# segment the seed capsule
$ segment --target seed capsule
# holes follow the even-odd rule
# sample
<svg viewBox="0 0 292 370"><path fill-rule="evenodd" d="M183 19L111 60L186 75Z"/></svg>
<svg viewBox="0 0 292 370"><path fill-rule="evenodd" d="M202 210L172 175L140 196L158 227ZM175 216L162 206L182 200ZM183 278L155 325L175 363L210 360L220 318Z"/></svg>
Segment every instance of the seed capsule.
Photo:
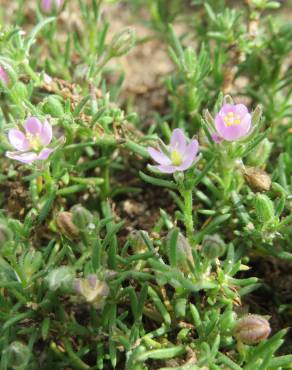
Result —
<svg viewBox="0 0 292 370"><path fill-rule="evenodd" d="M9 368L18 369L23 369L28 368L25 366L27 366L31 356L31 352L29 348L25 345L18 341L13 341L6 350L7 358L8 360Z"/></svg>
<svg viewBox="0 0 292 370"><path fill-rule="evenodd" d="M224 242L218 234L213 234L215 235L206 235L203 240L202 247L202 252L206 258L210 259L211 260L221 257L225 252L226 248L226 246Z"/></svg>
<svg viewBox="0 0 292 370"><path fill-rule="evenodd" d="M275 214L274 205L270 198L263 194L259 194L259 192L255 198L255 207L256 215L259 221L262 222L268 222L273 221Z"/></svg>
<svg viewBox="0 0 292 370"><path fill-rule="evenodd" d="M245 344L255 344L265 339L270 335L271 329L268 321L264 318L258 315L251 314L244 317L238 320L235 326L235 336L241 341Z"/></svg>
<svg viewBox="0 0 292 370"><path fill-rule="evenodd" d="M72 219L73 223L77 226L80 231L85 231L87 230L89 225L93 223L93 217L90 211L89 211L85 208L79 204L76 205L71 208L72 215Z"/></svg>
<svg viewBox="0 0 292 370"><path fill-rule="evenodd" d="M107 297L109 293L109 288L107 284L103 281L98 280L96 275L92 274L82 279L75 279L74 286L76 293L80 294L86 301L91 304L97 309L101 309L104 305Z"/></svg>
<svg viewBox="0 0 292 370"><path fill-rule="evenodd" d="M60 232L70 238L74 238L78 237L79 233L79 231L75 224L73 222L72 218L73 216L71 212L60 212L57 217L56 219L56 223Z"/></svg>
<svg viewBox="0 0 292 370"><path fill-rule="evenodd" d="M134 29L130 28L126 28L119 33L115 34L109 47L109 53L115 57L118 57L128 53L133 47L135 45L136 39L136 33Z"/></svg>
<svg viewBox="0 0 292 370"><path fill-rule="evenodd" d="M245 179L248 184L253 190L258 191L269 191L272 183L270 176L263 170L255 167L249 167L245 169L244 174Z"/></svg>

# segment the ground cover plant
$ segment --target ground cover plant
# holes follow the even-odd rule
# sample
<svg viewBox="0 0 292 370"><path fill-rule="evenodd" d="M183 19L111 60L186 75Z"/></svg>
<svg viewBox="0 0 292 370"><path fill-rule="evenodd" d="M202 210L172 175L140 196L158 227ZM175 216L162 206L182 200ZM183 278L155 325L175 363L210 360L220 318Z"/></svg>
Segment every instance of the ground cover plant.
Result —
<svg viewBox="0 0 292 370"><path fill-rule="evenodd" d="M123 1L89 0L0 0L0 282L0 369L56 369L197 370L201 369L262 370L292 369L292 343L289 331L292 321L292 196L292 22L292 3L288 1L253 0L237 1L213 0L129 0Z"/></svg>

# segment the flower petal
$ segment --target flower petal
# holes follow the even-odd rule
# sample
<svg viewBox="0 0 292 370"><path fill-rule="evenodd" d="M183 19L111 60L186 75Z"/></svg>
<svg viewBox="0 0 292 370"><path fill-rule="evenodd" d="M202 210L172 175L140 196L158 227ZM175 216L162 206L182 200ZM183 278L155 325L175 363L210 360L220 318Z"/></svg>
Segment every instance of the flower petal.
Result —
<svg viewBox="0 0 292 370"><path fill-rule="evenodd" d="M227 103L223 105L218 114L219 114L219 115L224 117L225 116L230 112L236 113L235 112L235 106L231 104L227 104Z"/></svg>
<svg viewBox="0 0 292 370"><path fill-rule="evenodd" d="M184 171L190 167L192 166L197 155L199 147L198 141L196 140L192 140L190 144L188 146L185 152L183 161L181 165L177 167L177 171Z"/></svg>
<svg viewBox="0 0 292 370"><path fill-rule="evenodd" d="M40 134L40 140L43 146L47 146L51 142L52 138L52 127L47 120L46 120L42 126L42 128Z"/></svg>
<svg viewBox="0 0 292 370"><path fill-rule="evenodd" d="M26 137L24 133L22 131L15 129L10 129L8 133L8 137L10 144L16 148L16 149L21 151L25 151L29 149L29 142Z"/></svg>
<svg viewBox="0 0 292 370"><path fill-rule="evenodd" d="M170 145L171 150L177 150L182 154L185 152L187 144L186 136L185 135L181 129L175 129L172 134L171 138Z"/></svg>
<svg viewBox="0 0 292 370"><path fill-rule="evenodd" d="M219 135L215 133L213 133L212 132L211 137L216 144L220 144L224 139Z"/></svg>
<svg viewBox="0 0 292 370"><path fill-rule="evenodd" d="M147 150L153 160L162 165L167 165L171 164L171 160L163 153L162 152L151 147L150 146Z"/></svg>
<svg viewBox="0 0 292 370"><path fill-rule="evenodd" d="M49 148L44 148L39 154L36 159L39 160L44 160L48 158L49 156L55 149Z"/></svg>
<svg viewBox="0 0 292 370"><path fill-rule="evenodd" d="M169 165L158 165L160 166L155 166L153 167L163 173L172 173L176 172L178 167L177 166Z"/></svg>
<svg viewBox="0 0 292 370"><path fill-rule="evenodd" d="M240 115L241 119L242 118L247 114L248 114L248 110L246 106L243 104L238 104L236 105L235 106L235 115Z"/></svg>
<svg viewBox="0 0 292 370"><path fill-rule="evenodd" d="M24 125L26 132L33 135L40 134L42 129L42 125L40 121L35 117L29 117L24 123Z"/></svg>
<svg viewBox="0 0 292 370"><path fill-rule="evenodd" d="M6 152L6 156L9 158L20 161L21 162L26 164L30 164L37 159L37 154L34 152L24 152L19 151L15 152Z"/></svg>

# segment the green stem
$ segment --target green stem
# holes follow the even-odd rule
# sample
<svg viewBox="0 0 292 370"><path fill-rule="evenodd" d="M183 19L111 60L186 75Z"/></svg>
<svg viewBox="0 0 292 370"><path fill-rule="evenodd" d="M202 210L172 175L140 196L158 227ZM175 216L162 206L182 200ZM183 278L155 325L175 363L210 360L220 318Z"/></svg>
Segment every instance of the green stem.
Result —
<svg viewBox="0 0 292 370"><path fill-rule="evenodd" d="M188 239L192 241L194 237L194 231L193 212L193 206L192 191L193 190L189 189L188 190L184 190L182 191L182 195L184 199L184 222Z"/></svg>

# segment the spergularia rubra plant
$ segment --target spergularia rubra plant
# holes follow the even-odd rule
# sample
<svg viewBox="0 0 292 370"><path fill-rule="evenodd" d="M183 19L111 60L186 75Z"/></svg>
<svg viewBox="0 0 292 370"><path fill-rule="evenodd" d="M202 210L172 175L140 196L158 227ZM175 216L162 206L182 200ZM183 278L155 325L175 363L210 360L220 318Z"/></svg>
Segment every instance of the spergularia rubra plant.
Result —
<svg viewBox="0 0 292 370"><path fill-rule="evenodd" d="M251 127L251 115L248 111L247 107L242 104L235 104L237 105L229 104L224 104L223 106L215 118L215 126L216 132L212 136L213 140L218 143L223 140L230 141L235 141L247 136L250 131Z"/></svg>
<svg viewBox="0 0 292 370"><path fill-rule="evenodd" d="M54 151L54 148L48 148L47 146L51 143L52 137L52 128L50 124L46 121L42 124L36 117L29 117L24 123L24 132L18 129L13 128L9 130L8 137L10 144L17 150L12 152L10 151L6 152L6 156L12 159L18 160L23 163L30 164L35 161L40 160L44 160L48 158L50 154Z"/></svg>
<svg viewBox="0 0 292 370"><path fill-rule="evenodd" d="M186 137L181 129L175 129L172 134L170 144L171 145L167 146L162 143L160 149L158 150L151 147L148 148L148 152L153 160L159 164L153 167L164 173L174 173L178 171L184 171L191 167L195 161L199 148L198 141L194 139L188 142Z"/></svg>

